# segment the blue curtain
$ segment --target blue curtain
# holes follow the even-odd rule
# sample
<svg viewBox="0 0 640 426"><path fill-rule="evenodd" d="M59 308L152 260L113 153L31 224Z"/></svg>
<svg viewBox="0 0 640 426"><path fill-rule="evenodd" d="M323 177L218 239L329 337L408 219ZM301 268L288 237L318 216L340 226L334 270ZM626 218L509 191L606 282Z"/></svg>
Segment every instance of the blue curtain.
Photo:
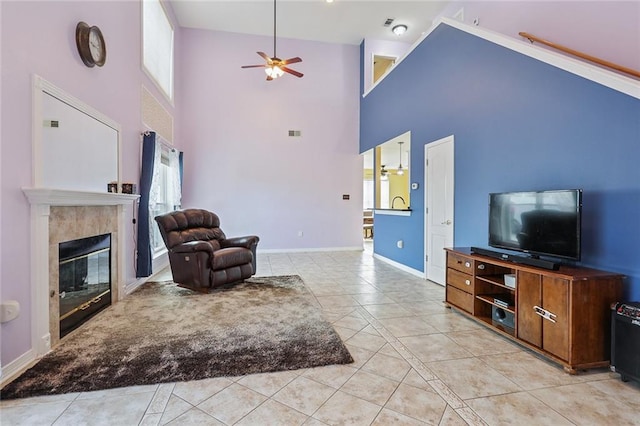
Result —
<svg viewBox="0 0 640 426"><path fill-rule="evenodd" d="M150 242L149 223L149 196L151 188L153 175L156 144L156 132L145 132L143 140L143 145L140 184L140 200L138 212L137 258L136 273L136 277L149 277L152 273L152 254Z"/></svg>

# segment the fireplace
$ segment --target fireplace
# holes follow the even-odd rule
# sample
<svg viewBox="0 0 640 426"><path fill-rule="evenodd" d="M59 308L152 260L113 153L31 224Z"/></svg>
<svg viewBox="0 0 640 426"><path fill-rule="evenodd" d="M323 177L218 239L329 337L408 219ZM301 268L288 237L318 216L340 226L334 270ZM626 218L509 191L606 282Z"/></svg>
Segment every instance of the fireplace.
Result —
<svg viewBox="0 0 640 426"><path fill-rule="evenodd" d="M60 334L61 338L79 326L93 316L111 304L111 234L103 234L59 243L59 302Z"/></svg>

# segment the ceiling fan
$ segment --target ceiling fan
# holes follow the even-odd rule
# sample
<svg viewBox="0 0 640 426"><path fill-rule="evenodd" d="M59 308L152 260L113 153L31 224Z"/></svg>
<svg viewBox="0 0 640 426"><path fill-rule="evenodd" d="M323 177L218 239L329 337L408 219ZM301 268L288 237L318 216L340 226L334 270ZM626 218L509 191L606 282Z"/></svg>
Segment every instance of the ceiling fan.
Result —
<svg viewBox="0 0 640 426"><path fill-rule="evenodd" d="M269 57L265 52L257 52L261 57L265 59L266 63L259 65L245 65L240 68L264 68L267 75L266 81L270 81L283 75L285 72L300 78L303 74L295 70L288 68L287 65L303 61L300 57L296 57L283 60L277 57L276 50L276 0L274 0L274 35L273 39L274 49L273 57Z"/></svg>

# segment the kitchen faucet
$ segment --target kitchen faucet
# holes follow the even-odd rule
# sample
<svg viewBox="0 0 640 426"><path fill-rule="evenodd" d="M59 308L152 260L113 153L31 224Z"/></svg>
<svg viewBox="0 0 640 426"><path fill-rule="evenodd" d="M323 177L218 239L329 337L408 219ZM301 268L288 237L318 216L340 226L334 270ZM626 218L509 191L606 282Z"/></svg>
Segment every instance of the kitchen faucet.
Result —
<svg viewBox="0 0 640 426"><path fill-rule="evenodd" d="M399 198L406 207L406 203L402 196L395 196L392 200L391 206L392 210L394 207L395 200Z"/></svg>

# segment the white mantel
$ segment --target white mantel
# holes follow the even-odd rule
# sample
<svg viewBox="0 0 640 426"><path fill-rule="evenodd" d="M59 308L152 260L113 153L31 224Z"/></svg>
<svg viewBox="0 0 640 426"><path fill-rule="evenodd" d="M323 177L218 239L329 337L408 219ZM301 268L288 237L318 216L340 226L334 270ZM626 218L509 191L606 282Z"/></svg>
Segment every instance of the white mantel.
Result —
<svg viewBox="0 0 640 426"><path fill-rule="evenodd" d="M32 204L55 206L76 206L99 205L124 205L129 204L138 199L139 195L116 193L79 191L48 188L35 188L22 188L31 205Z"/></svg>
<svg viewBox="0 0 640 426"><path fill-rule="evenodd" d="M117 229L120 236L116 241L117 253L117 276L112 286L116 291L111 292L119 299L125 294L124 287L124 254L125 250L123 237L125 228L124 205L133 205L138 199L140 195L116 193L80 191L50 188L30 187L22 189L31 206L31 271L32 307L32 346L35 358L39 358L51 350L51 345L49 299L49 266L49 241L50 235L49 228L51 207L117 206Z"/></svg>

